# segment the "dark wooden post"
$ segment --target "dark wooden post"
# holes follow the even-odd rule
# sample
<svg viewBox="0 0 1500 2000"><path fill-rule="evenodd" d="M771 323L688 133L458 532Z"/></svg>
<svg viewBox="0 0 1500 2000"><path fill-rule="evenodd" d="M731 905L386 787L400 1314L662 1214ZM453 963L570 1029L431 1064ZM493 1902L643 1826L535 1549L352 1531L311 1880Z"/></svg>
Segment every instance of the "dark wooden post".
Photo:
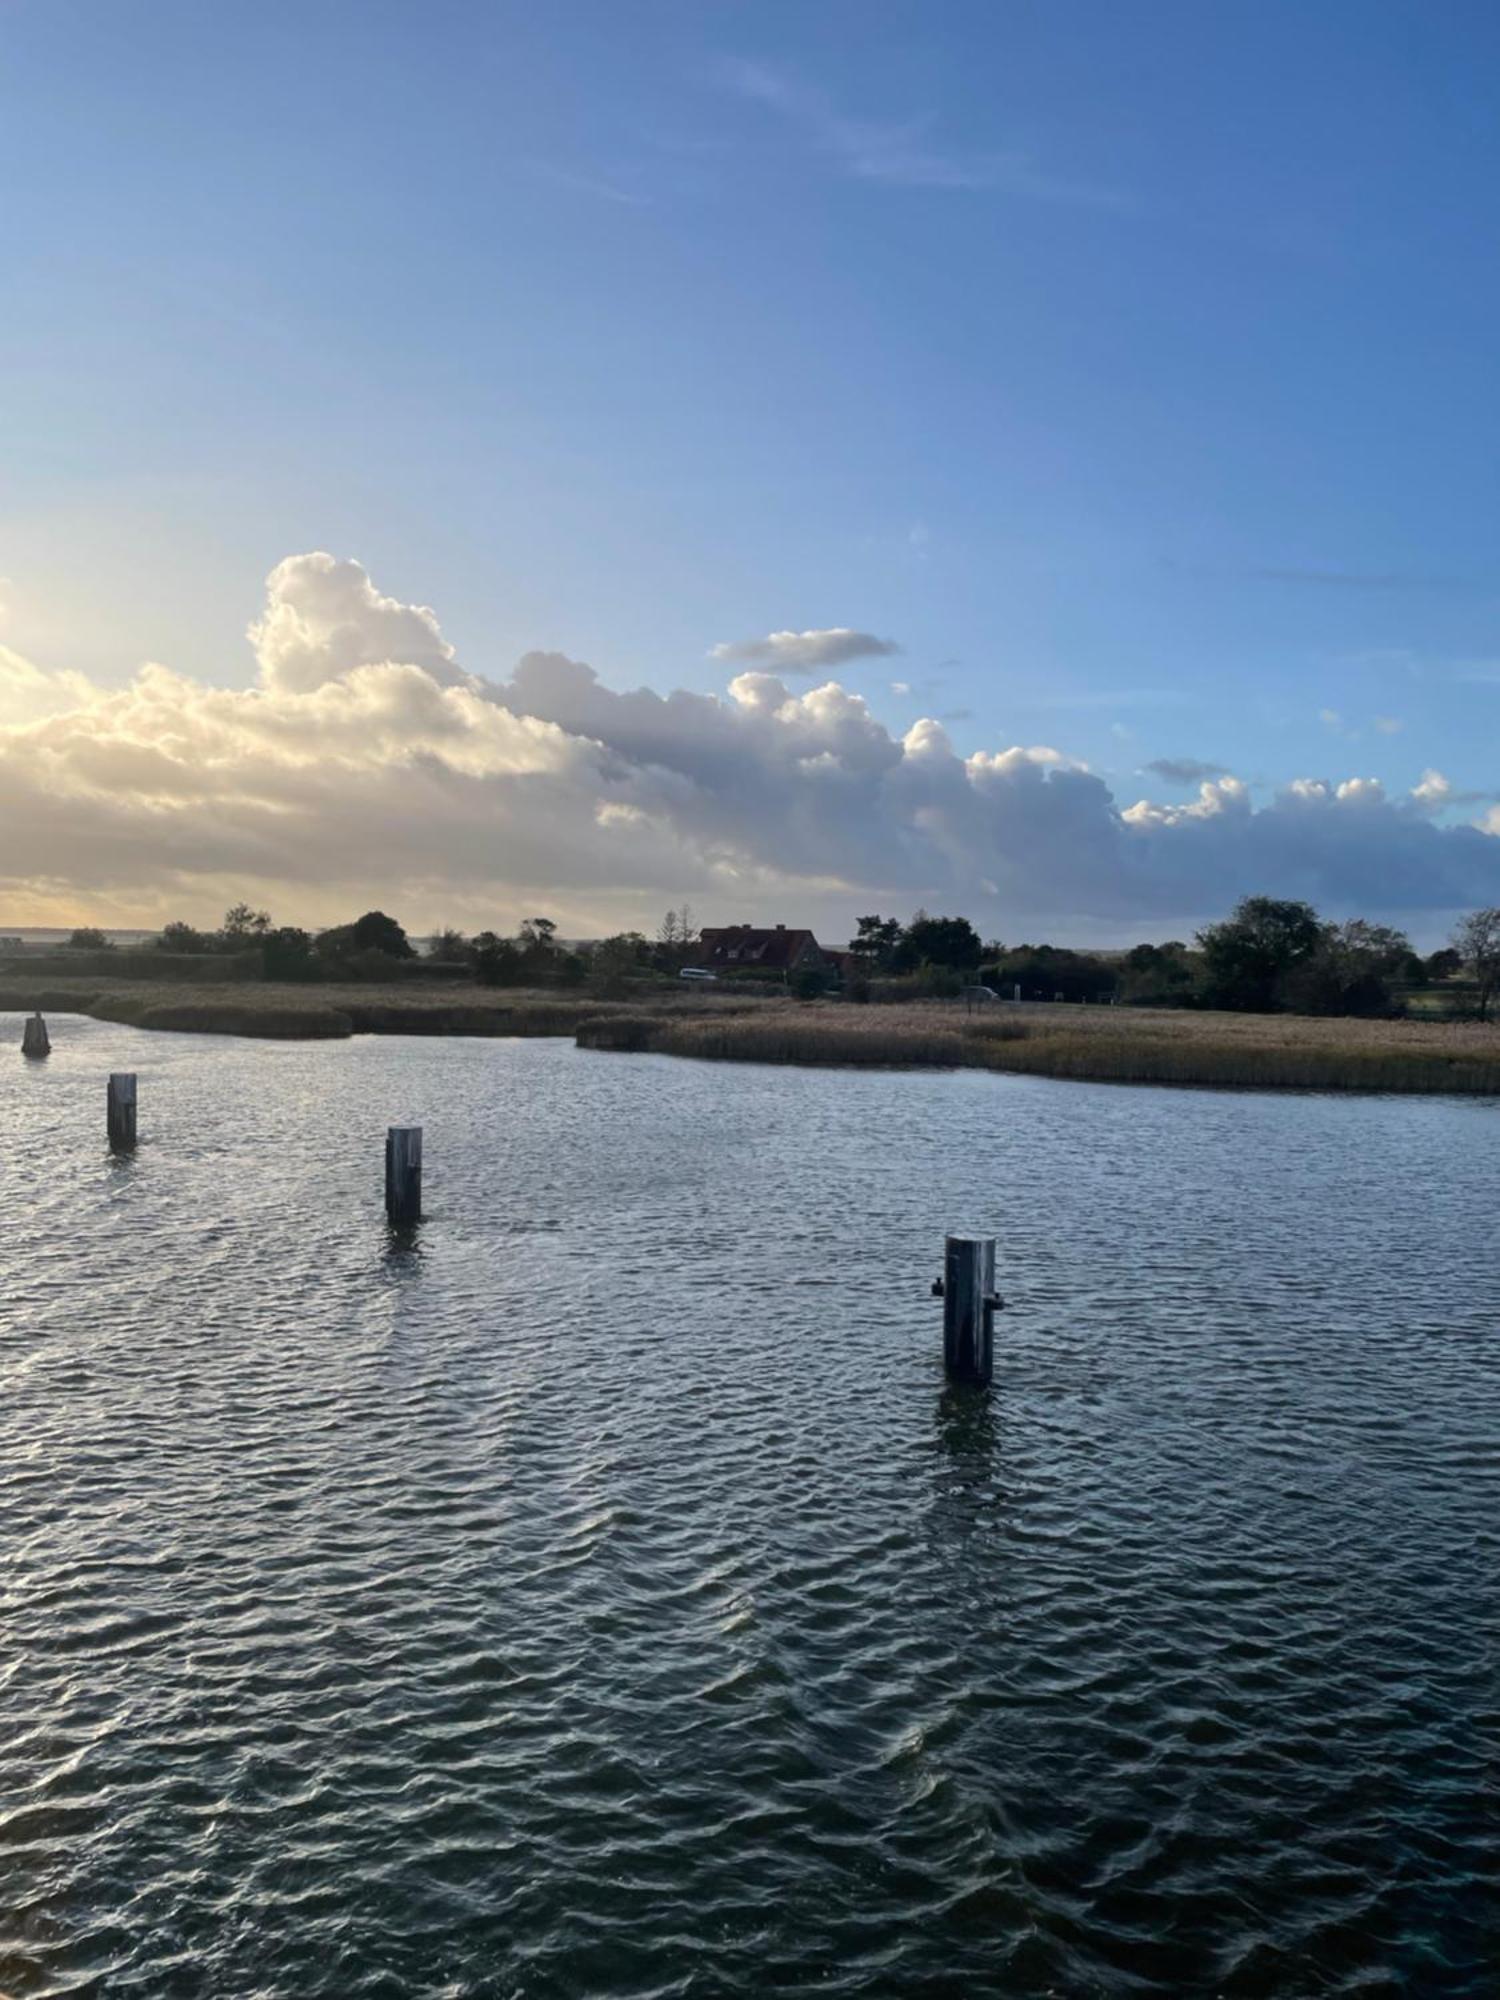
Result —
<svg viewBox="0 0 1500 2000"><path fill-rule="evenodd" d="M135 1073L111 1073L108 1082L107 1109L108 1138L111 1149L118 1152L134 1149L137 1137L137 1079Z"/></svg>
<svg viewBox="0 0 1500 2000"><path fill-rule="evenodd" d="M402 1227L414 1224L421 1219L422 1154L422 1127L391 1127L387 1131L385 1162L385 1195L388 1220L393 1226Z"/></svg>
<svg viewBox="0 0 1500 2000"><path fill-rule="evenodd" d="M44 1058L50 1054L50 1042L46 1025L39 1008L24 1025L22 1047L23 1055L30 1058Z"/></svg>
<svg viewBox="0 0 1500 2000"><path fill-rule="evenodd" d="M986 1387L993 1377L993 1314L1003 1303L995 1293L995 1239L951 1235L945 1239L944 1275L932 1288L944 1300L944 1362L951 1380Z"/></svg>

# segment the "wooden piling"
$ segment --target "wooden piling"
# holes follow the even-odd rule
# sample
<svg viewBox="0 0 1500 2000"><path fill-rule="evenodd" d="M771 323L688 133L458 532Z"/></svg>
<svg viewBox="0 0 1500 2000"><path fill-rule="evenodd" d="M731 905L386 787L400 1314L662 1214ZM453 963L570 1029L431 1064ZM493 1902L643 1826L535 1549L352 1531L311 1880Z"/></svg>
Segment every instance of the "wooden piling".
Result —
<svg viewBox="0 0 1500 2000"><path fill-rule="evenodd" d="M985 1387L991 1382L993 1367L993 1314L1003 1304L995 1292L995 1239L951 1235L945 1239L944 1276L934 1288L944 1300L944 1358L947 1375L955 1381Z"/></svg>
<svg viewBox="0 0 1500 2000"><path fill-rule="evenodd" d="M35 1059L44 1058L50 1054L50 1041L46 1025L39 1008L25 1023L23 1031L22 1050L24 1056Z"/></svg>
<svg viewBox="0 0 1500 2000"><path fill-rule="evenodd" d="M421 1219L422 1159L422 1127L391 1127L387 1131L385 1161L385 1192L387 1216L392 1226L405 1227L415 1224Z"/></svg>
<svg viewBox="0 0 1500 2000"><path fill-rule="evenodd" d="M108 1082L107 1105L107 1126L110 1149L117 1152L133 1150L137 1139L137 1079L135 1073L111 1073Z"/></svg>

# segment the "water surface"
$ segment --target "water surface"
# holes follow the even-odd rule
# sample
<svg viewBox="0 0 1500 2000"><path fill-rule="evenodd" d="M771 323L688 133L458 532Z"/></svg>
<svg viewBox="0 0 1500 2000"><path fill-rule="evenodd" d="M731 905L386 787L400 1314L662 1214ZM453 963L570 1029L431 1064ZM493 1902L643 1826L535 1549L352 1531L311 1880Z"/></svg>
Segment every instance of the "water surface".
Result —
<svg viewBox="0 0 1500 2000"><path fill-rule="evenodd" d="M1495 1756L1500 1715L1500 1259L1494 1242L1500 1103L1130 1090L1002 1076L827 1073L590 1054L561 1043L379 1039L290 1046L162 1035L58 1017L50 1062L24 1066L9 1016L0 1061L0 1988L12 1993L351 2000L472 1995L1493 1995L1500 1958ZM945 1392L932 1281L947 1228L996 1233L1005 1313L993 1396ZM409 1244L391 1241L379 1208L383 1129L425 1125L428 1216ZM139 1072L141 1147L127 1162L104 1149L104 1076Z"/></svg>

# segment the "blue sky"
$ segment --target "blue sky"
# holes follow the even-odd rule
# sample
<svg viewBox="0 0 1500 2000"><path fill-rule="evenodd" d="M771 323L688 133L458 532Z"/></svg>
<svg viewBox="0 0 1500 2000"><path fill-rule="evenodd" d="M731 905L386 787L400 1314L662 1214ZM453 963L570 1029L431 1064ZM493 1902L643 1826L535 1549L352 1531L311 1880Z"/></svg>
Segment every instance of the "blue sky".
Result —
<svg viewBox="0 0 1500 2000"><path fill-rule="evenodd" d="M244 636L274 564L305 549L359 558L384 593L435 608L465 670L501 683L528 648L586 659L612 688L723 689L714 647L785 629L853 627L901 646L838 669L890 733L936 716L959 754L1046 743L1106 779L1117 802L1190 800L1196 786L1151 762L1232 769L1258 804L1294 778L1376 778L1394 798L1438 768L1470 820L1498 787L1497 397L1500 15L1481 5L556 4L174 4L174 0L0 0L3 451L0 455L0 640L28 660L116 686L150 658L212 685L250 685L257 668Z"/></svg>

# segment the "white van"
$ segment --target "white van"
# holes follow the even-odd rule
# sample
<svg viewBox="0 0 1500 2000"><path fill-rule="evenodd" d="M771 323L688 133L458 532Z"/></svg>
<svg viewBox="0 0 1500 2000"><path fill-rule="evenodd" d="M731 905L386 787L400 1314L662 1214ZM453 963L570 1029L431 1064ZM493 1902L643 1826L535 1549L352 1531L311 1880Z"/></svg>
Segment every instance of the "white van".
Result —
<svg viewBox="0 0 1500 2000"><path fill-rule="evenodd" d="M679 975L680 979L692 982L715 982L718 974L708 969L692 967L685 967L680 970Z"/></svg>

